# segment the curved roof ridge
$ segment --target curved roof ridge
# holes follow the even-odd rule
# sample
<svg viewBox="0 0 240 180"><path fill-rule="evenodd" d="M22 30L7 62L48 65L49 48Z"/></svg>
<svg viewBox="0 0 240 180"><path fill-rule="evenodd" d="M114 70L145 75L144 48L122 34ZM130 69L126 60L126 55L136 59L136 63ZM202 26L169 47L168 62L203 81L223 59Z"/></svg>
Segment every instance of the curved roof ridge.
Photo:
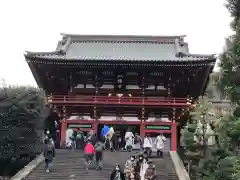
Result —
<svg viewBox="0 0 240 180"><path fill-rule="evenodd" d="M113 39L117 38L118 39L123 39L132 40L143 39L157 41L159 39L170 39L183 38L187 36L185 35L116 35L98 34L94 34L96 35L90 34L75 34L61 33L62 36L65 37L81 38L89 38L93 39L96 38L109 39L113 38Z"/></svg>
<svg viewBox="0 0 240 180"><path fill-rule="evenodd" d="M61 53L59 51L55 51L45 52L41 52L29 51L25 51L25 54L40 54L38 55L45 54L52 54Z"/></svg>
<svg viewBox="0 0 240 180"><path fill-rule="evenodd" d="M60 52L62 51L58 51L44 52L39 52L25 51L24 54L25 57L42 56L46 56L59 55L64 55Z"/></svg>

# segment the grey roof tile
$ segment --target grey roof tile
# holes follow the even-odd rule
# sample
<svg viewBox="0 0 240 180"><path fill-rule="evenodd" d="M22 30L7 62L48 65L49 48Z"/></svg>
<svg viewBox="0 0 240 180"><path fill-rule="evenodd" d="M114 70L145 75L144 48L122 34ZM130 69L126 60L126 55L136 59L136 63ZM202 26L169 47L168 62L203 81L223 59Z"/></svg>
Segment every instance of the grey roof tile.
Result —
<svg viewBox="0 0 240 180"><path fill-rule="evenodd" d="M127 60L155 60L160 59L173 60L176 58L175 53L176 55L175 44L143 43L134 43L128 42L130 43L113 42L115 43L109 42L78 42L76 43L71 43L66 53L66 58L73 59L96 59L96 60L100 59L100 60L104 59Z"/></svg>
<svg viewBox="0 0 240 180"><path fill-rule="evenodd" d="M43 53L31 53L29 52L25 55L27 59L35 58L57 60L114 60L137 61L185 61L196 61L207 60L214 61L214 56L210 55L195 55L189 54L188 50L187 43L183 42L183 47L179 46L179 41L174 40L177 36L168 37L168 40L165 36L160 37L156 37L155 42L153 36L145 37L131 36L130 38L127 36L78 36L69 35L68 37L64 36L64 41L69 42L66 44L65 42L64 48L58 48L59 51ZM178 57L179 50L186 55Z"/></svg>

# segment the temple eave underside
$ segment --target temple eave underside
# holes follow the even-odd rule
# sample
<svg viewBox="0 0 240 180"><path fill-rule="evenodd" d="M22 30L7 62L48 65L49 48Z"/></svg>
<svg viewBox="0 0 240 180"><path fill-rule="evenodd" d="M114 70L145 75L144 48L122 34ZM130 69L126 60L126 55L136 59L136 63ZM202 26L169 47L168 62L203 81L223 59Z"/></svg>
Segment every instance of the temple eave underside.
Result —
<svg viewBox="0 0 240 180"><path fill-rule="evenodd" d="M187 96L198 97L205 83L205 77L208 77L208 73L213 69L213 65L209 64L206 66L196 66L192 67L187 65L183 67L166 67L158 68L152 65L152 68L129 68L125 69L119 68L112 68L108 69L97 66L91 68L81 67L55 66L43 64L40 65L32 64L32 72L35 72L35 78L38 82L39 86L43 88L48 94L69 94L69 92L84 94L94 94L97 85L99 95L104 95L113 94L115 90L117 76L122 76L124 83L124 90L129 93L135 95L140 95L142 92L142 86L144 86L145 95L153 96L154 94L158 96L161 94L167 93L167 89L170 88L172 97L185 97ZM192 88L185 88L190 87Z"/></svg>

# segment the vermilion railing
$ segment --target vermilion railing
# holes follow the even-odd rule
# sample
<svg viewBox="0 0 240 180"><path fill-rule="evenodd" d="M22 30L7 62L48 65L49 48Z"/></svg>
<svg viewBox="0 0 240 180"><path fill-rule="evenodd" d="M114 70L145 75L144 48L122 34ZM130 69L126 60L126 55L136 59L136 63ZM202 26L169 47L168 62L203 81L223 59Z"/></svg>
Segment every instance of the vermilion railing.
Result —
<svg viewBox="0 0 240 180"><path fill-rule="evenodd" d="M129 97L125 96L121 97L113 96L71 96L57 95L53 95L55 96L48 97L48 102L51 104L93 104L112 105L116 104L131 105L140 105L161 106L175 106L173 105L180 106L188 106L192 103L186 98L174 98L154 97Z"/></svg>

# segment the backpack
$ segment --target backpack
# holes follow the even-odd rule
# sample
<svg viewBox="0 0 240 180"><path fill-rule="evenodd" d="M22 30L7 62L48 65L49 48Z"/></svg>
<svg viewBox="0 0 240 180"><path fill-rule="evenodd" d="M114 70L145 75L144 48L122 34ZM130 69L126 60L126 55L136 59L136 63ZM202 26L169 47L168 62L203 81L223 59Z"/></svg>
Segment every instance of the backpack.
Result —
<svg viewBox="0 0 240 180"><path fill-rule="evenodd" d="M48 152L52 152L53 150L53 145L49 143L48 145L47 143L47 150Z"/></svg>
<svg viewBox="0 0 240 180"><path fill-rule="evenodd" d="M118 140L119 143L123 142L122 141L121 137L119 137Z"/></svg>
<svg viewBox="0 0 240 180"><path fill-rule="evenodd" d="M73 131L73 134L72 135L75 140L77 136L77 131Z"/></svg>
<svg viewBox="0 0 240 180"><path fill-rule="evenodd" d="M134 144L137 144L139 141L139 139L136 135L134 138Z"/></svg>
<svg viewBox="0 0 240 180"><path fill-rule="evenodd" d="M97 143L95 146L95 151L99 151L97 152L102 151L103 151L104 147L105 146L101 143Z"/></svg>
<svg viewBox="0 0 240 180"><path fill-rule="evenodd" d="M76 139L81 139L82 138L82 134L78 133L77 132Z"/></svg>

